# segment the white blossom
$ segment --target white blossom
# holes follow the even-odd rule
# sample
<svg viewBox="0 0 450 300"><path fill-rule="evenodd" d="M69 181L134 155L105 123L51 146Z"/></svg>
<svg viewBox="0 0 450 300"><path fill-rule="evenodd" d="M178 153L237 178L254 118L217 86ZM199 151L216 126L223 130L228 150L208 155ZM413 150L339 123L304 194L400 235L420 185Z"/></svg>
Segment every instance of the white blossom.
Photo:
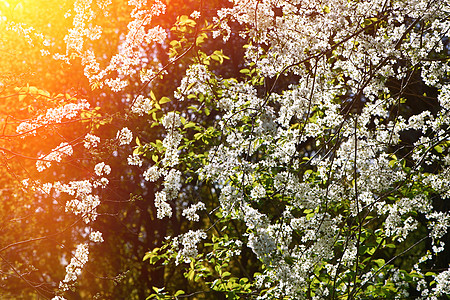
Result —
<svg viewBox="0 0 450 300"><path fill-rule="evenodd" d="M134 101L134 102L131 108L131 111L139 116L141 116L149 112L152 108L152 103L150 99L146 98L145 99L143 95L139 95Z"/></svg>
<svg viewBox="0 0 450 300"><path fill-rule="evenodd" d="M98 231L94 231L90 233L89 238L92 242L99 243L104 241L102 235L102 233Z"/></svg>
<svg viewBox="0 0 450 300"><path fill-rule="evenodd" d="M63 157L71 156L73 153L73 149L71 145L65 142L63 142L57 147L53 149L52 149L50 153L46 155L41 155L36 163L36 167L39 172L40 172L51 166L52 161L58 162L62 162L61 161Z"/></svg>
<svg viewBox="0 0 450 300"><path fill-rule="evenodd" d="M170 112L163 118L162 122L163 126L167 129L171 129L179 127L181 124L180 116L174 112Z"/></svg>
<svg viewBox="0 0 450 300"><path fill-rule="evenodd" d="M143 161L139 155L133 154L128 156L127 161L129 165L133 165L141 167L143 163Z"/></svg>
<svg viewBox="0 0 450 300"><path fill-rule="evenodd" d="M90 149L95 148L97 147L100 141L100 137L87 133L84 139L84 146L86 149Z"/></svg>
<svg viewBox="0 0 450 300"><path fill-rule="evenodd" d="M184 263L188 263L197 256L198 252L197 246L199 242L207 237L205 232L202 230L192 231L194 230L189 230L188 232L179 236L175 241L175 245L180 246L180 250L177 256L176 261L177 265L183 257Z"/></svg>
<svg viewBox="0 0 450 300"><path fill-rule="evenodd" d="M198 19L200 16L201 15L200 12L195 10L196 11L193 11L190 16L190 17L194 19Z"/></svg>
<svg viewBox="0 0 450 300"><path fill-rule="evenodd" d="M165 217L169 217L169 219L172 215L172 209L169 203L167 203L167 197L165 191L160 191L162 192L157 192L155 195L155 206L157 210L157 217L158 219L162 219Z"/></svg>
<svg viewBox="0 0 450 300"><path fill-rule="evenodd" d="M109 175L111 171L111 167L103 162L96 164L94 168L95 173L97 176L101 176L105 174L105 175Z"/></svg>
<svg viewBox="0 0 450 300"><path fill-rule="evenodd" d="M152 182L157 181L161 174L161 172L156 165L153 165L153 166L147 169L143 174L145 180Z"/></svg>
<svg viewBox="0 0 450 300"><path fill-rule="evenodd" d="M119 131L117 133L116 138L119 142L119 145L127 145L131 143L133 136L132 132L126 126Z"/></svg>
<svg viewBox="0 0 450 300"><path fill-rule="evenodd" d="M204 203L202 202L198 202L198 203L191 205L189 208L183 209L182 215L186 217L189 221L193 221L198 222L199 220L199 216L196 212L200 210L205 210L206 208Z"/></svg>
<svg viewBox="0 0 450 300"><path fill-rule="evenodd" d="M66 274L64 280L60 284L60 289L64 290L64 291L68 289L68 284L76 281L88 259L89 252L88 243L79 244L76 249L74 254L70 262L66 267Z"/></svg>
<svg viewBox="0 0 450 300"><path fill-rule="evenodd" d="M437 286L433 288L433 292L438 296L445 295L449 295L450 293L450 269L447 270L442 272L435 276L436 285Z"/></svg>

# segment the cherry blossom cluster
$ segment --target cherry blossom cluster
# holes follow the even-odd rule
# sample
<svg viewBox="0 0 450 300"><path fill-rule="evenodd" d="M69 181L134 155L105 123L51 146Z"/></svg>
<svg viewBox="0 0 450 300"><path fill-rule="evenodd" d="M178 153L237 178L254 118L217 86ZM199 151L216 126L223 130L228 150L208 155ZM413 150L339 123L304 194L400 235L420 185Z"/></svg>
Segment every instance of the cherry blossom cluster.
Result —
<svg viewBox="0 0 450 300"><path fill-rule="evenodd" d="M84 146L87 150L88 149L96 148L100 142L100 138L99 137L89 133L84 137Z"/></svg>
<svg viewBox="0 0 450 300"><path fill-rule="evenodd" d="M77 0L74 5L73 28L71 28L65 38L67 48L66 55L57 54L55 58L69 62L72 54L81 57L85 75L91 82L96 84L101 87L105 84L114 91L119 91L128 85L128 77L136 73L136 67L141 66L144 57L146 56L145 47L153 43L163 43L167 35L164 29L158 26L149 28L152 18L165 12L165 6L161 1L157 0L153 2L149 9L145 9L147 4L146 0L138 1L132 0L128 1L128 5L132 6L131 16L131 20L128 25L126 34L122 37L117 49L117 54L111 57L110 61L105 68L101 68L100 63L94 51L85 47L85 39L96 40L101 37L102 30L100 26L94 25L96 16L92 8L92 0ZM107 15L107 8L112 1L101 1L97 4Z"/></svg>
<svg viewBox="0 0 450 300"><path fill-rule="evenodd" d="M204 203L202 202L198 202L196 203L191 205L190 207L183 210L182 215L186 217L189 221L193 221L198 222L200 218L198 214L197 215L197 211L202 210L206 210L206 207Z"/></svg>
<svg viewBox="0 0 450 300"><path fill-rule="evenodd" d="M73 198L73 199L66 202L66 211L70 211L76 215L80 215L86 224L95 221L98 215L97 208L100 204L100 200L99 196L95 194L95 188L104 188L108 185L109 181L105 176L109 175L111 171L111 167L103 162L100 162L94 166L93 174L96 174L91 179L70 181L66 183L59 182L61 181L42 183L36 182L37 189L47 194L54 193L52 194L55 198L59 198L63 193ZM26 180L22 182L26 188L29 184L29 180Z"/></svg>
<svg viewBox="0 0 450 300"><path fill-rule="evenodd" d="M165 149L165 153L160 165L153 165L146 170L143 175L145 180L151 181L155 181L162 177L164 178L164 188L155 194L155 206L157 210L157 217L161 219L165 217L171 217L173 212L169 201L175 200L178 196L179 191L181 187L181 178L182 174L179 170L175 169L179 162L179 154L178 147L180 144L182 137L178 129L181 125L180 116L174 112L170 112L162 118L162 123L166 130L166 136L162 142Z"/></svg>
<svg viewBox="0 0 450 300"><path fill-rule="evenodd" d="M68 103L56 108L50 108L46 110L45 114L39 115L31 120L20 123L16 128L16 132L23 135L34 135L38 132L36 130L44 127L50 125L55 125L64 121L73 119L79 115L82 111L90 108L90 104L85 100L80 100L79 103Z"/></svg>
<svg viewBox="0 0 450 300"><path fill-rule="evenodd" d="M17 23L13 21L5 23L6 19L0 18L0 24L6 23L6 27L5 30L14 32L23 37L24 40L31 46L41 46L48 47L50 43L45 39L43 33L37 32L34 28L22 23ZM47 54L48 50L42 48L41 53ZM0 16L3 14L0 11Z"/></svg>
<svg viewBox="0 0 450 300"><path fill-rule="evenodd" d="M196 257L198 253L197 246L199 242L207 237L206 233L202 230L198 230L194 231L190 230L186 233L178 236L173 239L173 243L174 247L179 249L176 260L176 264L179 264L180 260L182 260L186 263L190 263L192 259Z"/></svg>
<svg viewBox="0 0 450 300"><path fill-rule="evenodd" d="M152 102L150 99L146 98L142 95L139 95L134 101L134 102L131 108L131 111L139 116L141 116L148 112L152 109Z"/></svg>
<svg viewBox="0 0 450 300"><path fill-rule="evenodd" d="M111 167L103 162L94 165L94 172L95 176L88 180L71 181L67 183L62 183L58 181L53 183L46 183L42 184L36 182L40 190L56 198L60 198L64 194L74 198L66 202L66 211L70 211L76 215L80 215L86 225L96 220L98 215L97 208L100 204L100 197L95 194L94 188L105 188L110 181L104 176L109 175L111 171ZM74 254L70 262L66 267L66 274L64 280L60 282L59 291L61 293L68 290L74 285L84 266L88 260L89 254L89 247L88 243L83 243L78 245ZM101 231L93 231L87 228L90 232L88 238L92 243L100 243L104 241ZM64 300L64 297L58 295L53 298L55 300ZM28 180L23 184L28 186Z"/></svg>
<svg viewBox="0 0 450 300"><path fill-rule="evenodd" d="M118 131L116 135L116 139L119 141L119 145L127 145L131 143L133 136L132 132L126 127L125 127Z"/></svg>
<svg viewBox="0 0 450 300"><path fill-rule="evenodd" d="M73 153L73 149L71 145L66 142L62 142L57 148L52 149L50 153L45 155L41 155L36 163L36 167L39 172L40 172L50 167L52 162L61 162L62 158L65 157L71 156Z"/></svg>
<svg viewBox="0 0 450 300"><path fill-rule="evenodd" d="M66 267L66 275L63 281L61 281L59 286L62 291L65 291L69 289L70 285L74 283L77 279L81 272L85 264L87 263L89 254L89 247L87 243L79 244L76 249L74 255L71 259L70 263Z"/></svg>
<svg viewBox="0 0 450 300"><path fill-rule="evenodd" d="M103 242L104 240L102 236L102 233L98 231L92 231L89 236L89 238L91 241L96 243Z"/></svg>

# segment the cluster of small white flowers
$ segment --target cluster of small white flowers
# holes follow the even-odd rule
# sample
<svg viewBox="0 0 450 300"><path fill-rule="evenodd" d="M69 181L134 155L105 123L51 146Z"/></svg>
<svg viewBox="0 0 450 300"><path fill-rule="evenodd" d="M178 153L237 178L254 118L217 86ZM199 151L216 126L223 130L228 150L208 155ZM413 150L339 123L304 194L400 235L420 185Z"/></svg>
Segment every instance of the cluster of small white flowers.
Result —
<svg viewBox="0 0 450 300"><path fill-rule="evenodd" d="M205 204L202 202L197 202L197 203L190 206L189 208L183 209L182 215L184 216L190 221L198 222L199 220L199 216L196 212L200 210L205 210L206 208Z"/></svg>
<svg viewBox="0 0 450 300"><path fill-rule="evenodd" d="M45 183L40 186L40 190L44 193L46 194L50 194L51 190L53 186L51 183L47 182L48 183Z"/></svg>
<svg viewBox="0 0 450 300"><path fill-rule="evenodd" d="M224 215L230 215L233 211L234 206L240 201L241 196L240 192L230 185L225 185L222 189L219 199L220 205Z"/></svg>
<svg viewBox="0 0 450 300"><path fill-rule="evenodd" d="M96 2L98 7L102 10L105 11L107 8L112 2L112 0L97 0Z"/></svg>
<svg viewBox="0 0 450 300"><path fill-rule="evenodd" d="M5 30L14 32L23 37L23 39L31 46L33 46L41 43L38 42L44 40L44 37L42 33L37 32L34 28L30 26L26 27L26 24L22 23L17 23L13 21L7 22L7 26ZM9 3L8 5L7 1L5 5L9 6Z"/></svg>
<svg viewBox="0 0 450 300"><path fill-rule="evenodd" d="M258 184L252 190L250 196L251 198L256 199L262 198L266 196L266 191L264 187L262 185Z"/></svg>
<svg viewBox="0 0 450 300"><path fill-rule="evenodd" d="M430 235L432 238L437 240L441 238L447 233L449 228L450 228L450 214L445 212L432 212L426 215L427 219L430 220L429 227L431 233Z"/></svg>
<svg viewBox="0 0 450 300"><path fill-rule="evenodd" d="M104 188L109 184L109 180L107 178L103 177L100 178L100 179L93 181L93 187L95 188L100 187Z"/></svg>
<svg viewBox="0 0 450 300"><path fill-rule="evenodd" d="M448 110L450 109L450 85L447 84L447 85L442 86L440 94L438 96L438 100L441 106L442 107Z"/></svg>
<svg viewBox="0 0 450 300"><path fill-rule="evenodd" d="M271 235L266 232L266 230L260 230L257 234L251 233L249 235L247 245L258 257L260 259L264 261L264 263L269 264L273 253L276 249L276 244L274 240Z"/></svg>
<svg viewBox="0 0 450 300"><path fill-rule="evenodd" d="M167 130L176 128L181 126L181 121L180 117L177 113L173 112L169 112L163 117L162 122L163 125Z"/></svg>
<svg viewBox="0 0 450 300"><path fill-rule="evenodd" d="M16 128L16 132L20 134L26 135L31 134L36 134L36 130L43 127L60 123L64 120L69 120L74 118L83 110L89 109L90 105L86 100L82 100L78 103L72 103L66 104L60 107L47 109L46 113L38 116L30 121L23 122Z"/></svg>
<svg viewBox="0 0 450 300"><path fill-rule="evenodd" d="M50 167L52 162L61 162L62 158L64 157L71 156L73 153L73 149L71 145L65 142L63 142L57 147L53 149L52 149L50 153L46 155L41 155L36 163L36 167L39 172L40 172Z"/></svg>
<svg viewBox="0 0 450 300"><path fill-rule="evenodd" d="M178 191L180 190L181 186L181 175L182 175L180 171L175 169L172 169L164 175L164 186L163 190L166 194L168 199L175 199L178 195Z"/></svg>
<svg viewBox="0 0 450 300"><path fill-rule="evenodd" d="M55 182L52 184L47 183L40 185L40 189L45 188L46 184L49 193L52 187L56 197L63 193L67 194L75 198L66 202L66 211L70 211L77 215L81 215L83 221L87 224L92 221L95 221L98 215L97 208L100 204L100 200L99 196L93 194L93 189L98 187L105 188L109 182L107 178L102 177L91 181L89 180L71 181L68 183ZM101 171L99 167L98 169L101 174L109 174L111 168L107 165L102 166L100 162Z"/></svg>
<svg viewBox="0 0 450 300"><path fill-rule="evenodd" d="M59 288L64 291L69 290L69 284L74 283L77 279L77 278L81 273L84 266L88 260L89 250L88 243L80 244L76 248L73 258L72 256L71 261L66 267L66 274L64 280L60 282Z"/></svg>
<svg viewBox="0 0 450 300"><path fill-rule="evenodd" d="M99 137L89 133L84 137L84 146L87 150L88 149L96 148L100 142L100 138Z"/></svg>
<svg viewBox="0 0 450 300"><path fill-rule="evenodd" d="M94 168L95 173L97 176L108 175L109 175L111 171L111 167L103 162L96 164Z"/></svg>
<svg viewBox="0 0 450 300"><path fill-rule="evenodd" d="M94 18L95 14L93 10L90 7L92 0L77 0L74 4L74 11L75 13L73 17L73 28L69 30L64 39L66 43L68 54L72 51L76 53L82 53L83 48L84 44L84 37L88 35L89 31L87 27L88 23Z"/></svg>
<svg viewBox="0 0 450 300"><path fill-rule="evenodd" d="M224 245L225 247L227 246L231 246L229 251L227 251L227 257L238 256L241 254L241 250L243 245L243 242L240 240L235 239L227 241Z"/></svg>
<svg viewBox="0 0 450 300"><path fill-rule="evenodd" d="M141 69L140 74L140 79L142 83L145 83L150 81L154 78L155 78L158 73L151 69ZM165 75L166 74L163 70L161 73L161 74Z"/></svg>
<svg viewBox="0 0 450 300"><path fill-rule="evenodd" d="M150 8L147 10L147 1L128 1L128 5L135 6L130 14L131 19L127 26L128 31L125 36L121 38L118 48L118 53L111 58L107 67L102 70L94 52L89 49L85 49L85 39L96 40L101 37L102 30L100 26L93 24L96 18L96 14L91 7L93 0L77 0L74 4L73 27L68 32L64 39L67 47L66 54L59 54L54 57L69 62L72 52L81 58L84 69L85 76L93 83L97 84L101 87L105 84L110 87L113 91L119 91L126 87L129 83L126 77L135 73L135 67L140 66L142 58L146 55L143 50L145 45L152 43L163 43L168 34L159 26L149 28L152 18L165 12L165 5L160 1L154 1ZM108 16L109 14L108 10L111 0L98 1L97 5L102 8L103 15ZM112 78L105 78L112 74L118 74ZM70 13L65 16L70 18Z"/></svg>
<svg viewBox="0 0 450 300"><path fill-rule="evenodd" d="M131 131L126 127L125 127L118 131L116 135L116 139L119 141L119 145L126 145L130 144L133 138L133 135Z"/></svg>
<svg viewBox="0 0 450 300"><path fill-rule="evenodd" d="M139 95L134 101L134 102L131 108L131 111L139 116L141 116L149 112L152 108L152 102L150 99L146 98L145 99L143 95Z"/></svg>
<svg viewBox="0 0 450 300"><path fill-rule="evenodd" d="M129 165L133 165L141 167L143 163L143 161L141 157L140 156L133 153L133 154L128 156L127 161Z"/></svg>
<svg viewBox="0 0 450 300"><path fill-rule="evenodd" d="M179 154L178 147L182 139L182 135L179 133L178 129L181 125L181 119L179 115L174 112L170 112L162 118L162 123L166 130L167 134L163 141L163 145L165 148L165 152L164 157L162 160L162 165L169 168L178 165L179 161Z"/></svg>
<svg viewBox="0 0 450 300"><path fill-rule="evenodd" d="M127 25L128 32L122 44L120 45L118 54L112 57L109 65L106 70L107 72L112 71L117 71L118 75L116 79L105 82L108 86L117 91L122 89L129 84L122 79L134 72L132 66L140 65L141 55L139 52L143 45L153 42L162 43L166 38L166 33L162 28L158 26L151 28L146 31L146 27L150 24L152 17L164 13L165 9L165 5L159 1L154 1L149 11L144 9L143 10L147 1L135 2L137 1L129 1L129 5L135 6L131 14L133 20Z"/></svg>
<svg viewBox="0 0 450 300"><path fill-rule="evenodd" d="M179 164L179 152L178 147L182 139L182 136L178 131L174 130L169 130L166 136L163 141L163 145L166 149L162 161L161 161L164 167L173 167Z"/></svg>
<svg viewBox="0 0 450 300"><path fill-rule="evenodd" d="M176 258L176 264L178 265L181 259L183 259L185 263L189 263L192 259L196 257L198 253L197 244L203 239L207 237L206 233L202 230L198 230L194 231L190 229L188 232L179 236L175 238L173 243L176 248L180 248Z"/></svg>
<svg viewBox="0 0 450 300"><path fill-rule="evenodd" d="M246 226L250 229L254 229L267 227L268 225L267 217L256 209L253 208L249 205L245 205L247 206L242 207L242 215L243 213L242 219L244 219L246 223Z"/></svg>
<svg viewBox="0 0 450 300"><path fill-rule="evenodd" d="M160 191L160 192L155 193L155 206L157 210L157 218L162 219L165 217L169 217L169 219L172 215L172 208L168 202L167 204L167 196L165 192L164 191Z"/></svg>
<svg viewBox="0 0 450 300"><path fill-rule="evenodd" d="M145 180L148 181L152 182L157 181L161 174L161 170L155 165L152 165L154 166L148 168L143 174Z"/></svg>
<svg viewBox="0 0 450 300"><path fill-rule="evenodd" d="M102 177L97 179L75 181L71 181L67 183L62 183L58 181L53 183L48 182L42 183L35 181L31 184L29 180L23 181L24 187L51 195L56 198L60 196L62 192L75 198L66 202L66 211L70 211L77 215L81 215L82 220L87 224L93 221L97 218L97 208L100 203L99 196L93 194L94 188L99 187L105 188L108 183L107 178ZM87 242L78 245L74 254L70 262L66 267L66 274L64 279L59 283L59 292L63 292L68 290L73 287L76 281L88 259L89 250ZM102 162L95 165L94 170L96 176L101 176L110 174L111 170L110 166ZM95 243L100 243L104 241L101 231L91 231L89 235L89 240ZM56 296L52 299L66 299L61 296Z"/></svg>
<svg viewBox="0 0 450 300"><path fill-rule="evenodd" d="M426 199L422 199L421 197L416 197L412 199L406 198L401 199L397 202L392 204L382 203L377 203L378 211L387 215L385 222L385 232L387 237L391 236L398 235L398 240L402 241L406 239L410 232L414 231L417 228L418 224L417 220L409 216L413 211L418 211L423 213L429 210Z"/></svg>
<svg viewBox="0 0 450 300"><path fill-rule="evenodd" d="M174 93L174 97L179 100L184 100L183 95L186 95L200 93L206 93L205 87L208 87L204 83L208 82L211 77L207 70L205 66L201 64L193 64L189 66L186 72L186 76L182 80L180 86L176 92Z"/></svg>
<svg viewBox="0 0 450 300"><path fill-rule="evenodd" d="M102 233L98 231L94 231L90 233L89 238L92 242L99 243L103 242L104 240L102 236Z"/></svg>
<svg viewBox="0 0 450 300"><path fill-rule="evenodd" d="M127 80L125 80L118 78L114 78L116 79L107 79L105 80L105 84L110 87L113 92L118 92L125 88L128 84Z"/></svg>
<svg viewBox="0 0 450 300"><path fill-rule="evenodd" d="M178 130L181 125L181 119L179 115L174 112L170 112L162 118L162 123L166 130L167 134L162 143L165 150L164 156L160 163L160 166L154 165L148 168L143 174L145 180L150 181L156 181L162 176L164 176L163 189L155 194L155 206L157 210L157 217L161 219L165 217L172 217L172 208L168 202L177 198L179 192L181 187L181 172L174 168L179 162L179 152L178 147L181 141L182 137Z"/></svg>
<svg viewBox="0 0 450 300"><path fill-rule="evenodd" d="M95 221L97 217L97 208L100 204L99 195L87 195L79 199L75 199L71 200L66 203L66 212L69 211L73 212L76 215L81 214L83 219L86 224L92 221Z"/></svg>
<svg viewBox="0 0 450 300"><path fill-rule="evenodd" d="M190 15L191 18L196 19L200 18L201 14L199 11L194 10Z"/></svg>
<svg viewBox="0 0 450 300"><path fill-rule="evenodd" d="M442 272L435 276L436 285L433 289L433 293L437 296L450 295L450 269L447 270Z"/></svg>

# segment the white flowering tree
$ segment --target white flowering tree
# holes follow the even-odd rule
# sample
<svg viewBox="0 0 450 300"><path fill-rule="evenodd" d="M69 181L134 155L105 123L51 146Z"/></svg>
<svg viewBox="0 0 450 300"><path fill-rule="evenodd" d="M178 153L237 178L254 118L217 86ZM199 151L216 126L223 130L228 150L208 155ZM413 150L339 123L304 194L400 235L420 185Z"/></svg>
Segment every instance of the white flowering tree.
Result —
<svg viewBox="0 0 450 300"><path fill-rule="evenodd" d="M65 37L65 51L54 52L52 58L73 65L81 65L92 88L119 101L111 118L104 118L95 110L90 110L89 100L70 99L50 104L33 117L13 125L17 135L28 137L78 117L90 123L89 132L69 141L66 137L35 158L36 171L43 174L73 156L78 144L87 156L88 175L56 180L49 177L20 178L22 186L57 200L55 205L78 217L79 225L70 230L77 234L71 255L60 259L66 272L46 295L59 299L75 297L70 290L83 275L91 247L109 238L95 229L110 214L118 214L104 190L132 184L130 202L139 202L116 220L131 222L130 233L144 232L133 241L120 234L124 247L120 255L140 256L134 247L146 247L143 264L160 272L142 275L152 278L153 290L138 286L139 279L123 273L113 279L129 276L139 291L128 296L138 298L174 299L182 297L248 299L349 299L404 298L445 299L450 292L450 273L448 255L450 146L449 131L450 116L449 57L450 4L447 0L333 1L236 0L229 3L196 3L176 20L170 31L155 24L167 7L162 2L128 1L126 29L120 27L115 49L105 54L92 45L104 38L103 30L114 28L107 19L116 2L76 0L71 14L72 26ZM18 271L6 257L0 257L18 278L37 289L39 285L27 279L26 270ZM19 96L44 97L45 92L29 88L17 90ZM182 77L173 76L169 71L184 69ZM23 27L12 24L9 30L25 32ZM8 147L1 148L3 154L16 155ZM103 129L111 136L98 138ZM100 23L97 8L105 14Z"/></svg>
<svg viewBox="0 0 450 300"><path fill-rule="evenodd" d="M434 299L449 294L449 266L444 254L449 223L447 170L448 120L447 96L448 72L448 3L444 1L369 1L298 2L284 1L233 1L233 7L218 10L211 36L226 39L238 34L248 41L244 51L246 61L240 78L223 78L215 73L211 63L214 59L222 63L226 57L219 50L208 54L199 49L173 97L178 101L199 100L190 110L166 115L162 121L167 133L163 142L164 155L144 173L150 181L163 176L163 188L156 196L155 203L159 217L171 217L174 212L169 203L177 201L183 174L189 174L199 181L208 183L218 198L215 205L211 197L183 209L181 214L191 221L199 221L197 210L212 204L209 214L219 212L212 225L187 231L171 239L165 248L152 250L144 257L152 263L161 259L178 264L189 263L185 275L189 280L206 284L196 292L220 291L229 298L254 297L261 299L280 299L284 297L299 299L420 297ZM241 246L252 250L261 264L257 273L243 271L242 260L229 258L240 253ZM216 117L209 123L198 122L195 115L213 111ZM151 297L160 298L182 295L184 291L171 294L159 289ZM143 145L138 148L139 153L156 155L158 148ZM245 276L237 277L231 272L237 268ZM213 243L200 244L211 237ZM232 31L234 22L241 27ZM185 171L184 163L192 167Z"/></svg>

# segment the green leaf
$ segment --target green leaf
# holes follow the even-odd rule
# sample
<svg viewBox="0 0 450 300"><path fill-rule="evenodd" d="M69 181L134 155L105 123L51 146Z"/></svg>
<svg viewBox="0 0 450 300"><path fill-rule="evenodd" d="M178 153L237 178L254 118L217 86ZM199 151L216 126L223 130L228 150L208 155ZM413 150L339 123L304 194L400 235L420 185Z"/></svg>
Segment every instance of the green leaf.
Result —
<svg viewBox="0 0 450 300"><path fill-rule="evenodd" d="M439 153L443 153L443 149L441 145L436 145L435 147L434 145L434 149Z"/></svg>
<svg viewBox="0 0 450 300"><path fill-rule="evenodd" d="M154 101L156 102L156 97L153 91L150 91L150 98Z"/></svg>
<svg viewBox="0 0 450 300"><path fill-rule="evenodd" d="M159 102L159 104L164 104L172 101L171 100L171 99L167 97L162 97Z"/></svg>
<svg viewBox="0 0 450 300"><path fill-rule="evenodd" d="M193 270L189 270L187 275L187 279L190 281L194 281L195 273L195 271Z"/></svg>
<svg viewBox="0 0 450 300"><path fill-rule="evenodd" d="M153 253L149 251L150 252L147 252L143 258L143 262L144 261L148 259L153 256Z"/></svg>
<svg viewBox="0 0 450 300"><path fill-rule="evenodd" d="M197 124L191 121L189 122L184 125L184 127L185 129L195 127L196 125Z"/></svg>
<svg viewBox="0 0 450 300"><path fill-rule="evenodd" d="M222 273L222 277L226 277L231 276L231 273L227 271Z"/></svg>
<svg viewBox="0 0 450 300"><path fill-rule="evenodd" d="M379 259L377 259L372 262L376 263L380 268L385 264L385 260L381 258Z"/></svg>

